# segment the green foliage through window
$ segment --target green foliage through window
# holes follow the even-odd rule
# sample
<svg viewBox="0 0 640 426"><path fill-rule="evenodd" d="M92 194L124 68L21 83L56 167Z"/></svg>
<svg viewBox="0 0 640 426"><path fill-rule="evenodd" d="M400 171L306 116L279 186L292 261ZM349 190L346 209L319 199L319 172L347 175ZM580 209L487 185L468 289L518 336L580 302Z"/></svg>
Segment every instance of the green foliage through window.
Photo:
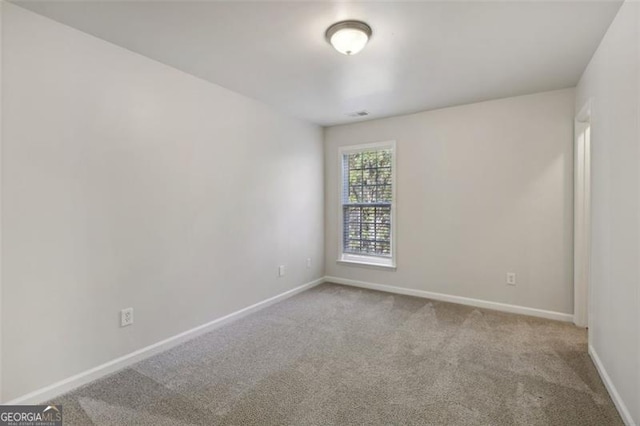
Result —
<svg viewBox="0 0 640 426"><path fill-rule="evenodd" d="M343 208L344 220L343 239L344 245L343 249L345 253L360 254L387 257L391 257L391 214L392 192L392 149L378 149L344 154L343 159Z"/></svg>

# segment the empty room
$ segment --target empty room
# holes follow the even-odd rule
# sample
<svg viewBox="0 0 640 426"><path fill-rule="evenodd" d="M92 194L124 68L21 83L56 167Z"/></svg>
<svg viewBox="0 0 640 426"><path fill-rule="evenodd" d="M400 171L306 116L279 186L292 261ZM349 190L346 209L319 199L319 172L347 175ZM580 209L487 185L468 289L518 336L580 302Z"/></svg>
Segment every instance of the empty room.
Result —
<svg viewBox="0 0 640 426"><path fill-rule="evenodd" d="M0 0L0 426L206 425L640 425L640 0L364 1Z"/></svg>

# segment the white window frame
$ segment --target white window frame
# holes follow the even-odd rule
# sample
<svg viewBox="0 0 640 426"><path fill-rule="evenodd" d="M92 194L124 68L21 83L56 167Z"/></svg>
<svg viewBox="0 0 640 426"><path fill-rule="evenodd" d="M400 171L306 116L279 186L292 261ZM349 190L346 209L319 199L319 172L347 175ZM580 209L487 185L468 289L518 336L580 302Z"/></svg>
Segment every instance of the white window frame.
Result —
<svg viewBox="0 0 640 426"><path fill-rule="evenodd" d="M339 254L338 263L396 269L396 207L397 203L396 186L396 157L397 153L396 148L396 141L385 141L381 142L344 146L340 147L338 151L339 157L338 163L340 171L339 180L338 202L339 244L338 252ZM380 149L390 149L392 154L391 163L391 181L392 190L391 213L391 220L390 257L384 257L372 255L344 253L344 213L343 209L344 171L343 159L345 154L349 154L371 150L378 150Z"/></svg>

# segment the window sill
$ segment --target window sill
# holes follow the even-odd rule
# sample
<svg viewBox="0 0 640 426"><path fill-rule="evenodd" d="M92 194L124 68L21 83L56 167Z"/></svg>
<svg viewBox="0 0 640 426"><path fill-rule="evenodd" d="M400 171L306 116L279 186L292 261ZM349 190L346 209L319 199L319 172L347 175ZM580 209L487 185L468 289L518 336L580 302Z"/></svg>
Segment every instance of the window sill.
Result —
<svg viewBox="0 0 640 426"><path fill-rule="evenodd" d="M369 267L386 269L391 270L396 270L396 266L394 260L390 259L386 259L370 258L362 256L350 256L348 257L344 257L337 260L337 263L340 263L349 265Z"/></svg>

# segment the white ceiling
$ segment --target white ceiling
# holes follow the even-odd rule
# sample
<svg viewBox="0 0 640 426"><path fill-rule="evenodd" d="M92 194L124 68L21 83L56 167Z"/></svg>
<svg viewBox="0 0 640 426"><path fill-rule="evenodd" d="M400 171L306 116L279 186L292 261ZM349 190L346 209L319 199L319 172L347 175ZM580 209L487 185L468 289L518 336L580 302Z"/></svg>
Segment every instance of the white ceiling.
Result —
<svg viewBox="0 0 640 426"><path fill-rule="evenodd" d="M262 1L257 2L119 1L15 1L21 6L250 97L257 99L298 117L323 125L331 125L363 119L348 117L348 113L366 109L374 118L574 86L620 6L620 1L488 2L340 2ZM335 52L323 38L328 25L343 19L363 19L373 27L372 40L359 55L348 57Z"/></svg>

